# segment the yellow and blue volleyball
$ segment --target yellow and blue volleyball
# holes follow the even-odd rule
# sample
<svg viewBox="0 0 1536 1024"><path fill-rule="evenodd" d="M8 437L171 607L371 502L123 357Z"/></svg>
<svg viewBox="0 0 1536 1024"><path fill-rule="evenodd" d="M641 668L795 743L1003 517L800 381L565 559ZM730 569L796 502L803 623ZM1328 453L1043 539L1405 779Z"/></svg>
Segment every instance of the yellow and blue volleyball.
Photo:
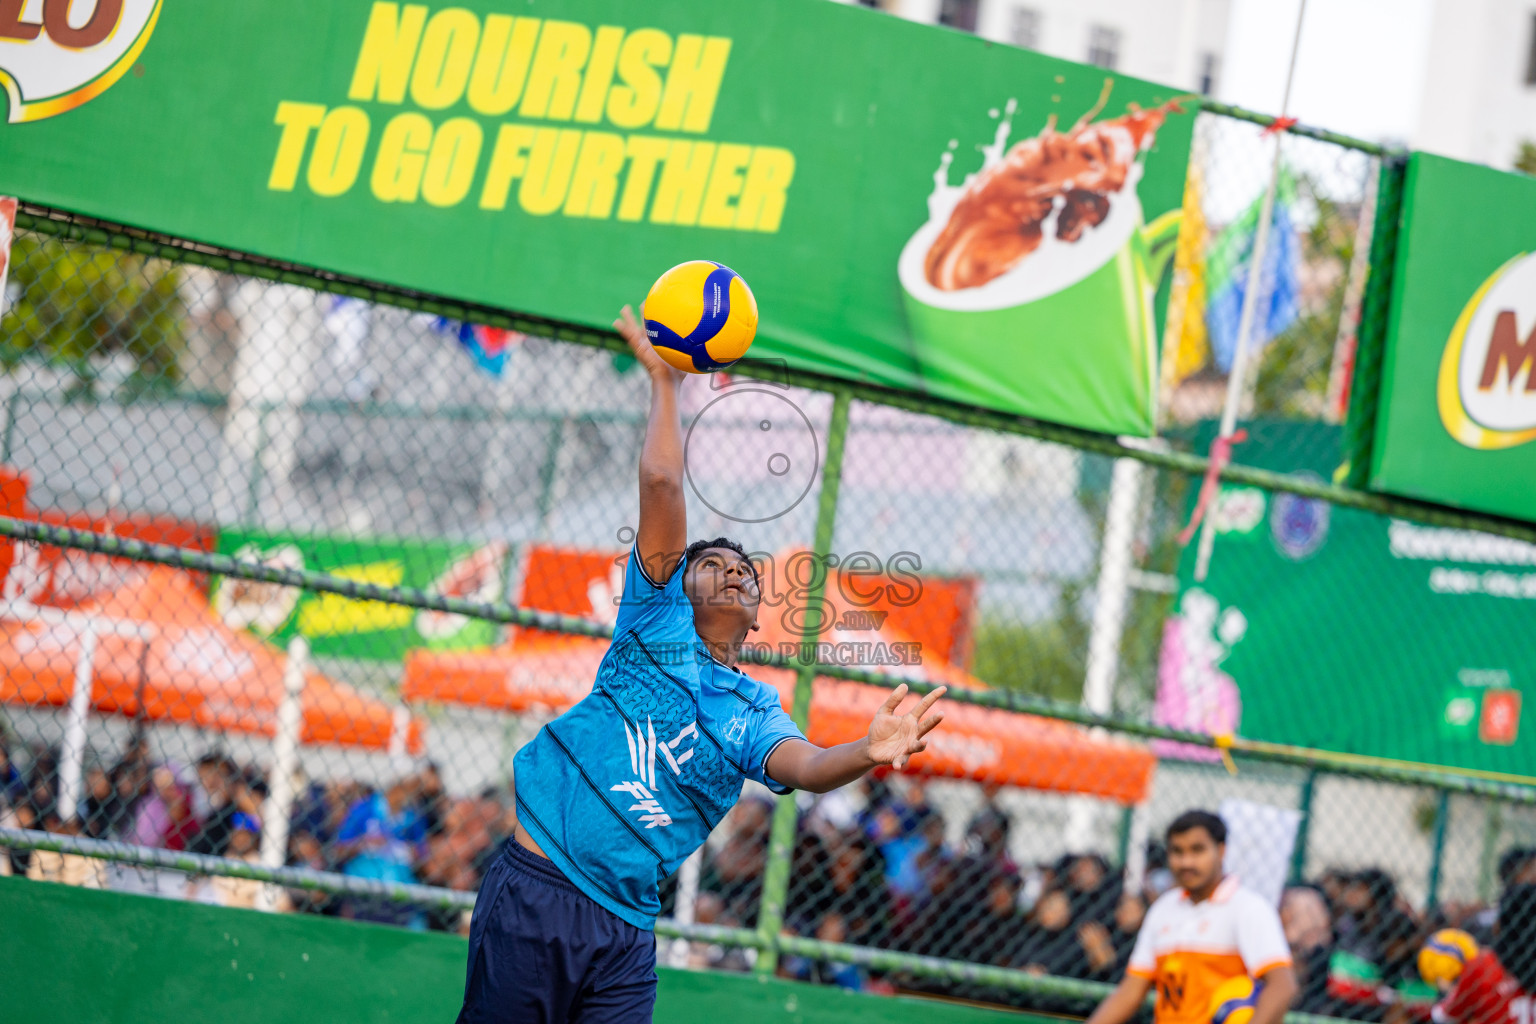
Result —
<svg viewBox="0 0 1536 1024"><path fill-rule="evenodd" d="M646 333L658 354L673 367L690 373L708 373L725 369L744 356L754 338L759 317L755 298L744 280L729 268L711 261L697 260L677 265L661 275L648 294L643 307Z"/></svg>
<svg viewBox="0 0 1536 1024"><path fill-rule="evenodd" d="M1245 976L1230 978L1216 987L1211 997L1209 1018L1212 1024L1250 1024L1258 999L1263 987L1262 983Z"/></svg>
<svg viewBox="0 0 1536 1024"><path fill-rule="evenodd" d="M1443 929L1432 934L1418 954L1418 969L1424 981L1439 990L1449 989L1460 976L1467 962L1477 955L1479 949L1474 938L1464 931L1453 929Z"/></svg>

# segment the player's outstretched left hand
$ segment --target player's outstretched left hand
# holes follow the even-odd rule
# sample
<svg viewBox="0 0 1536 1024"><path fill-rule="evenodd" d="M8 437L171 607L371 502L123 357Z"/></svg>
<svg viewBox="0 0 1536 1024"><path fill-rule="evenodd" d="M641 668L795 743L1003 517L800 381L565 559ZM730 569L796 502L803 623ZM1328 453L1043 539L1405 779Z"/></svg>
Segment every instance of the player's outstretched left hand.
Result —
<svg viewBox="0 0 1536 1024"><path fill-rule="evenodd" d="M925 750L927 745L924 737L943 721L942 713L924 716L948 688L941 686L929 693L905 715L896 715L897 709L909 690L904 682L896 688L877 712L871 723L868 735L868 755L876 764L888 764L897 769L904 768L911 755Z"/></svg>
<svg viewBox="0 0 1536 1024"><path fill-rule="evenodd" d="M655 350L641 323L636 317L630 306L625 305L618 320L614 320L614 327L629 346L634 356L654 381L662 381L677 384L687 375L665 362ZM643 317L643 304L640 311Z"/></svg>

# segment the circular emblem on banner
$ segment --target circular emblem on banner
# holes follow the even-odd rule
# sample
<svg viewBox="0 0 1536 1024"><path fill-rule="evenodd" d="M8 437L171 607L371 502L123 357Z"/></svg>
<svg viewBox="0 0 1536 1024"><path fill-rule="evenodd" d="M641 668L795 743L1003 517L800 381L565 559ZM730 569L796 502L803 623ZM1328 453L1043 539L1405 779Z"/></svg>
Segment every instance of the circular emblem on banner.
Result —
<svg viewBox="0 0 1536 1024"><path fill-rule="evenodd" d="M1272 537L1277 548L1288 558L1298 561L1312 556L1324 543L1329 528L1330 508L1326 501L1301 497L1293 493L1276 493L1271 503L1270 524ZM1314 474L1299 474L1316 480Z"/></svg>
<svg viewBox="0 0 1536 1024"><path fill-rule="evenodd" d="M138 59L155 27L163 0L51 0L0 4L0 79L8 98L7 122L16 123L40 120L71 111L109 90Z"/></svg>

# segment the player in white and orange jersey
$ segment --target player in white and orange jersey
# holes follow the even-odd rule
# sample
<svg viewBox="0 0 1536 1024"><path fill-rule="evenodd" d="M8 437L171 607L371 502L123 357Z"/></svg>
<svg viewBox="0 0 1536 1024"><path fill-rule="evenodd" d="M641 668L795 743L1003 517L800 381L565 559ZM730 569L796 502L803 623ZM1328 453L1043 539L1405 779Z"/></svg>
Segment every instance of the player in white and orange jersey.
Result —
<svg viewBox="0 0 1536 1024"><path fill-rule="evenodd" d="M1124 979L1090 1016L1086 1024L1124 1024L1132 1018L1155 985L1155 1024L1209 1024L1211 997L1219 985L1234 977L1248 976L1263 982L1250 1024L1279 1024L1297 991L1290 953L1276 908L1240 884L1236 876L1222 875L1227 829L1221 818L1206 811L1186 811L1167 830L1168 864L1178 884L1153 903L1143 923Z"/></svg>

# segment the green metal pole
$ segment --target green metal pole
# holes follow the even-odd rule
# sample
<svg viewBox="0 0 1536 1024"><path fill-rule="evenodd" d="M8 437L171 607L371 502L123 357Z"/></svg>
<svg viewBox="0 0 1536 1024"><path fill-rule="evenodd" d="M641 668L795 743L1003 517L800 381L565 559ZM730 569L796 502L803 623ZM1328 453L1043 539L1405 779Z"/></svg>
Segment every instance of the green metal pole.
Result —
<svg viewBox="0 0 1536 1024"><path fill-rule="evenodd" d="M1443 789L1438 794L1434 827L1432 859L1427 888L1426 908L1431 911L1438 905L1445 840L1449 815L1449 792Z"/></svg>
<svg viewBox="0 0 1536 1024"><path fill-rule="evenodd" d="M1285 131L1293 135L1315 139L1374 155L1398 155L1399 151L1375 143L1353 138L1349 136L1302 124L1286 126ZM1278 119L1273 116L1203 98L1199 102L1200 109L1207 112L1268 127L1275 124Z"/></svg>
<svg viewBox="0 0 1536 1024"><path fill-rule="evenodd" d="M1391 299L1401 225L1407 161L1404 155L1392 155L1381 158L1368 275L1357 328L1356 354L1348 408L1343 431L1343 464L1340 482L1348 489L1364 491L1369 483Z"/></svg>
<svg viewBox="0 0 1536 1024"><path fill-rule="evenodd" d="M815 642L821 631L827 562L831 549L851 399L847 389L834 392L813 542L813 556L816 566L807 600L805 627L791 715L799 728L806 728L815 675ZM782 926L797 822L797 807L794 793L778 797L771 828L758 920L758 932L763 941L754 969L759 975L770 976L777 970L778 950L774 942Z"/></svg>
<svg viewBox="0 0 1536 1024"><path fill-rule="evenodd" d="M193 248L190 244L151 239L122 227L87 227L72 219L17 212L18 229L285 284L431 314L619 352L628 352L618 335L556 320L458 303L366 281L316 273L252 256ZM1117 458L1122 457L1201 477L1211 465L1206 457L1170 448L1126 445L1111 435L966 405L958 402L783 367L748 358L740 368L778 382L824 391L847 388L858 399L945 419L949 422L1035 438ZM1227 463L1219 472L1221 480L1328 501L1340 507L1360 509L1435 526L1477 530L1536 544L1536 527L1526 521L1470 512L1365 490L1364 478L1344 486L1322 482L1312 477ZM1368 325L1388 295L1384 290L1378 303L1367 282L1353 394L1371 393L1371 408L1358 416L1352 404L1345 431L1345 455L1360 472L1368 474L1370 454L1352 440L1371 436L1380 368L1380 350L1367 344ZM1371 281L1378 279L1377 269L1390 263L1377 259L1373 248ZM1378 198L1378 218L1382 217L1384 198ZM1395 156L1383 159L1384 164L1403 161ZM1372 379L1369 364L1374 360L1376 377Z"/></svg>
<svg viewBox="0 0 1536 1024"><path fill-rule="evenodd" d="M1485 822L1479 868L1479 877L1478 888L1480 901L1487 905L1494 900L1497 892L1496 881L1498 847L1503 827L1503 818L1501 806L1497 800L1486 800Z"/></svg>
<svg viewBox="0 0 1536 1024"><path fill-rule="evenodd" d="M1122 809L1118 826L1117 844L1118 866L1123 869L1128 862L1135 809L1134 805L1126 805Z"/></svg>
<svg viewBox="0 0 1536 1024"><path fill-rule="evenodd" d="M555 480L560 455L564 442L567 425L567 418L563 414L553 421L545 453L545 458L540 470L540 490L537 506L538 521L536 537L541 540L547 539L549 522L553 509L553 500Z"/></svg>
<svg viewBox="0 0 1536 1024"><path fill-rule="evenodd" d="M16 409L21 397L21 387L18 385L8 398L6 405L6 420L3 435L3 440L0 440L0 465L9 464L12 456L13 435L16 416Z"/></svg>
<svg viewBox="0 0 1536 1024"><path fill-rule="evenodd" d="M1298 803L1301 816L1297 829L1291 858L1289 884L1296 885L1303 883L1306 866L1310 821L1318 772L1314 770L1308 772L1301 786Z"/></svg>

